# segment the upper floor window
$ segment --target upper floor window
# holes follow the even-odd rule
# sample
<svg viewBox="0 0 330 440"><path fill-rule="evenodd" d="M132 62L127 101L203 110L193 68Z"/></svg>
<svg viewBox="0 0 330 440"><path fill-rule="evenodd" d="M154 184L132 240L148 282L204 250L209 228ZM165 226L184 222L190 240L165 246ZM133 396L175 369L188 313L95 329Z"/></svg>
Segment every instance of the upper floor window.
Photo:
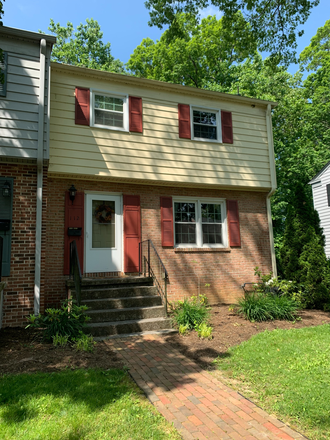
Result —
<svg viewBox="0 0 330 440"><path fill-rule="evenodd" d="M94 91L93 94L92 119L92 125L99 127L113 129L117 130L128 131L128 111L127 96L123 95L109 94L105 94L101 92Z"/></svg>
<svg viewBox="0 0 330 440"><path fill-rule="evenodd" d="M192 127L193 139L209 140L213 140L217 141L221 139L220 116L219 111L215 111L202 109L196 109L192 108Z"/></svg>
<svg viewBox="0 0 330 440"><path fill-rule="evenodd" d="M179 137L185 139L190 139L199 141L218 142L233 144L233 136L232 113L229 111L217 109L199 107L186 104L178 104Z"/></svg>
<svg viewBox="0 0 330 440"><path fill-rule="evenodd" d="M0 57L0 96L6 97L7 81L7 62L8 56L7 52L2 52L2 60Z"/></svg>

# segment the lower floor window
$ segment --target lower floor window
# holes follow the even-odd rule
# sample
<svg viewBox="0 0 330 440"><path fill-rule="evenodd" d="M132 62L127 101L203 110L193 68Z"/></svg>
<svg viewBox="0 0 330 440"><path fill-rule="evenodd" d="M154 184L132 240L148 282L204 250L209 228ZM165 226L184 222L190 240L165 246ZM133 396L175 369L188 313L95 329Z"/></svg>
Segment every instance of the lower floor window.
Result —
<svg viewBox="0 0 330 440"><path fill-rule="evenodd" d="M227 246L227 240L225 202L222 200L188 200L182 200L174 201L175 246L184 247L222 247Z"/></svg>

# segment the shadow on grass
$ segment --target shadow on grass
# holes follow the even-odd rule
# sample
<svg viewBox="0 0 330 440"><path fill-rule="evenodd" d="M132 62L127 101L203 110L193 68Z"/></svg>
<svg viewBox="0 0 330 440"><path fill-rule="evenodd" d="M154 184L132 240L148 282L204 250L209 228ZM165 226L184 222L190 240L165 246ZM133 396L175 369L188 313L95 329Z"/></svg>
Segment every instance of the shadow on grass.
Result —
<svg viewBox="0 0 330 440"><path fill-rule="evenodd" d="M61 411L65 412L69 405L81 405L90 412L100 412L104 406L115 402L127 394L131 394L132 389L126 372L121 370L111 370L107 371L97 370L72 370L55 373L24 374L16 376L5 376L0 379L1 390L0 399L0 410L2 421L8 424L15 424L38 418L44 414L61 416ZM77 438L72 431L70 439L81 438L81 432Z"/></svg>

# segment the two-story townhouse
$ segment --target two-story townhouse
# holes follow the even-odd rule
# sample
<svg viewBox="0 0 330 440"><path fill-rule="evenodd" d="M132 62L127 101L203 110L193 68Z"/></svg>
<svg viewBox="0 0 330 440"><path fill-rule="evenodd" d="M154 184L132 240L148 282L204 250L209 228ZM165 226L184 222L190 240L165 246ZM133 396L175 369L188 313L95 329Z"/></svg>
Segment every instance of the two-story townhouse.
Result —
<svg viewBox="0 0 330 440"><path fill-rule="evenodd" d="M46 249L45 290L45 304L58 303L65 293L65 284L69 271L69 243L76 238L82 272L85 277L106 277L138 272L140 242L150 238L169 274L168 297L170 301L200 293L206 293L211 303L233 303L242 293L241 284L254 280L254 269L257 265L263 272L276 271L269 198L276 186L271 116L272 102L265 101L83 68L52 63L51 90L50 153L48 184ZM70 199L69 190L73 185L77 190L75 200Z"/></svg>
<svg viewBox="0 0 330 440"><path fill-rule="evenodd" d="M1 273L2 279L7 285L4 293L2 326L25 325L26 316L33 312L38 313L43 307L43 298L41 294L44 288L45 248L40 244L46 240L42 219L46 213L42 195L47 191L47 169L49 157L49 114L50 56L52 45L56 42L56 37L0 26L0 47L3 52L3 60L1 66L4 80L0 87L0 235L3 240L3 249Z"/></svg>

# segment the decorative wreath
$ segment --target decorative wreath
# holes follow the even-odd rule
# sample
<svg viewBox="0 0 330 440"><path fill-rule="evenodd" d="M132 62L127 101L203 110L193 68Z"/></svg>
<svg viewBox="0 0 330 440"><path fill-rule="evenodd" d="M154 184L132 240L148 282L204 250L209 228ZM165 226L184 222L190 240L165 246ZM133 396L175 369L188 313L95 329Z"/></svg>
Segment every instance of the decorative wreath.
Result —
<svg viewBox="0 0 330 440"><path fill-rule="evenodd" d="M96 220L100 223L110 223L112 219L112 215L115 211L111 207L107 205L103 202L94 212Z"/></svg>

